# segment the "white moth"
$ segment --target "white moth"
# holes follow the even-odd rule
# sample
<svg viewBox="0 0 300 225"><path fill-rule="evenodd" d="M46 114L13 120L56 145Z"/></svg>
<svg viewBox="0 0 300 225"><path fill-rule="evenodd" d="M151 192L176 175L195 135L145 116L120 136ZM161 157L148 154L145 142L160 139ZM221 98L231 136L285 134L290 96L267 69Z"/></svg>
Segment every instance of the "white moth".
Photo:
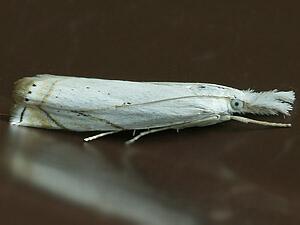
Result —
<svg viewBox="0 0 300 225"><path fill-rule="evenodd" d="M249 113L263 115L276 115L280 113L288 116L296 96L293 91L279 91L275 90L263 92L255 92L251 90L242 90L214 84L202 83L151 82L137 82L60 76L48 75L38 75L34 77L26 77L17 81L14 94L16 103L12 111L11 124L24 126L54 129L64 129L74 131L99 131L104 132L83 140L88 141L110 134L126 130L144 130L126 143L132 143L141 137L148 134L169 129L180 129L188 127L202 127L230 120L276 127L290 127L291 124L274 123L250 119L235 115Z"/></svg>

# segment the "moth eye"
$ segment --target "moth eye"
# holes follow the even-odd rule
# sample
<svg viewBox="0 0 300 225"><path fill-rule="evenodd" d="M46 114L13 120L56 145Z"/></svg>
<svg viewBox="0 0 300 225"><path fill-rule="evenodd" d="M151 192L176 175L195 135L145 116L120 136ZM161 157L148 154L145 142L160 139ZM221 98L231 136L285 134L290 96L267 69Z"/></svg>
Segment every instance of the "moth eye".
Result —
<svg viewBox="0 0 300 225"><path fill-rule="evenodd" d="M244 105L243 101L237 99L233 99L232 101L231 99L231 106L234 110L238 110L242 109Z"/></svg>

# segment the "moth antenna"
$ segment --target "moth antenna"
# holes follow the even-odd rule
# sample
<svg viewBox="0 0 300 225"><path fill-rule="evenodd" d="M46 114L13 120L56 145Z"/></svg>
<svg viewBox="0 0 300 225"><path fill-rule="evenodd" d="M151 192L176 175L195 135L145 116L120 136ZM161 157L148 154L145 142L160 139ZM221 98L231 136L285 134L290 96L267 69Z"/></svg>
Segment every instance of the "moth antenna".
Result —
<svg viewBox="0 0 300 225"><path fill-rule="evenodd" d="M237 116L230 116L230 119L238 121L244 123L249 123L261 125L266 126L276 127L280 127L285 128L290 127L293 125L286 123L276 123L264 121L256 120L248 118Z"/></svg>

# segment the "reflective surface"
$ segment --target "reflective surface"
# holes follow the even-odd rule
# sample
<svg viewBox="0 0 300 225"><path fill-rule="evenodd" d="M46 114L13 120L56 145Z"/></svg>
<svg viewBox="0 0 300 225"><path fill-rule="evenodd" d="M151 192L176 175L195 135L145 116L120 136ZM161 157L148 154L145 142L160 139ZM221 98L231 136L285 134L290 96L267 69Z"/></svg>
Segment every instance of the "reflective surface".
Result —
<svg viewBox="0 0 300 225"><path fill-rule="evenodd" d="M297 101L292 116L287 118L280 117L262 118L274 121L292 122L293 127L289 129L268 128L231 122L209 127L185 129L179 132L167 131L147 136L131 146L124 146L124 142L132 137L131 131L105 137L90 143L83 143L82 139L94 133L76 133L9 126L6 116L0 117L0 224L131 224L162 225L175 224L283 225L300 224L300 180L299 154L300 138ZM57 5L51 1L41 3L34 1L10 1L2 4L0 11L5 19L1 20L0 53L1 70L0 81L0 113L7 114L10 109L12 85L15 80L25 75L44 73L75 75L87 75L92 77L146 81L176 81L211 82L236 87L241 89L254 88L259 90L278 89L292 89L299 93L299 46L300 38L298 5L272 4L255 1L248 3L199 2L179 3L145 2L135 1L105 2L65 1Z"/></svg>

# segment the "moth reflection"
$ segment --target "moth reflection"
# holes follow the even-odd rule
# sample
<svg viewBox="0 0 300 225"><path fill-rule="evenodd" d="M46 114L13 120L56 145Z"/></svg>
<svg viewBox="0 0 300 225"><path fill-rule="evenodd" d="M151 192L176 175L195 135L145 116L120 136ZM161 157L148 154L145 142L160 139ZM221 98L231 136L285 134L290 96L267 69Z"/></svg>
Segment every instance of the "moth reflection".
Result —
<svg viewBox="0 0 300 225"><path fill-rule="evenodd" d="M162 200L157 191L143 183L132 168L125 165L124 167L118 168L108 161L100 151L102 150L89 148L78 145L51 139L50 137L32 129L23 129L12 127L10 133L6 147L6 153L11 171L14 176L41 189L73 202L103 213L117 216L124 219L141 224L173 225L180 224L184 224L188 225L199 224L195 216L177 207L170 206L171 204Z"/></svg>

